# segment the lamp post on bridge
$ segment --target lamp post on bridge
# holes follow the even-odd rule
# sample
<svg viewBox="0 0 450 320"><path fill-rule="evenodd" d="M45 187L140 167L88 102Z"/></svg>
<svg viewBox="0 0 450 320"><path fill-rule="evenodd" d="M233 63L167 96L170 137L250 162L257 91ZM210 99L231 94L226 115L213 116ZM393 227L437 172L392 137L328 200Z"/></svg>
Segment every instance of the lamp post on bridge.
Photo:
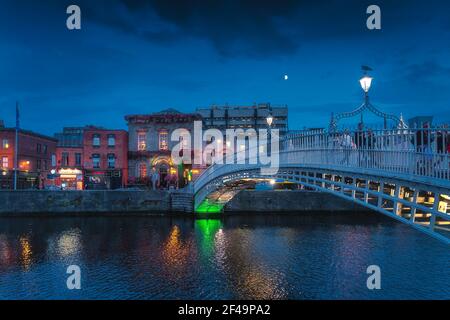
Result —
<svg viewBox="0 0 450 320"><path fill-rule="evenodd" d="M362 108L368 108L369 106L369 97L368 93L370 89L372 82L373 78L368 75L367 72L372 69L367 67L363 67L364 74L363 77L359 80L360 82L361 88L363 89L364 93L364 107ZM361 112L361 122L360 120L361 126L363 123L363 112Z"/></svg>
<svg viewBox="0 0 450 320"><path fill-rule="evenodd" d="M271 128L273 121L273 117L271 113L269 111L268 117L267 115L266 120L268 127L267 151L267 155L269 156L271 151L270 149L271 141Z"/></svg>
<svg viewBox="0 0 450 320"><path fill-rule="evenodd" d="M360 122L363 123L363 112L367 110L371 112L375 115L384 119L384 128L387 129L387 120L394 120L398 125L401 121L397 116L390 114L385 113L381 111L373 105L370 102L368 93L371 87L373 81L372 77L368 75L368 72L373 70L371 68L366 66L362 66L363 74L362 78L359 81L362 88L364 92L364 100L362 104L357 108L352 111L340 113L336 115L333 112L331 115L331 119L329 128L330 132L336 132L337 128L337 124L339 120L346 118L356 117L354 116L360 115L361 119Z"/></svg>

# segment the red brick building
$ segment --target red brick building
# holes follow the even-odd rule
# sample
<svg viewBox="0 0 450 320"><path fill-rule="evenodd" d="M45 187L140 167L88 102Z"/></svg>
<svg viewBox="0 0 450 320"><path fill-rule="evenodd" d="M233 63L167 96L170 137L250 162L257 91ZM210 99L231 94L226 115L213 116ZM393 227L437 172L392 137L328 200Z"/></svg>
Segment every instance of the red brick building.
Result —
<svg viewBox="0 0 450 320"><path fill-rule="evenodd" d="M66 190L84 190L83 157L83 137L84 127L67 127L63 128L63 132L55 134L58 142L56 153L57 163L55 182L55 185Z"/></svg>
<svg viewBox="0 0 450 320"><path fill-rule="evenodd" d="M83 158L83 147L62 147L58 146L56 149L57 166L56 173L57 171L56 185L68 190L84 190L83 175L83 168L82 164Z"/></svg>
<svg viewBox="0 0 450 320"><path fill-rule="evenodd" d="M126 186L128 178L128 133L124 130L112 130L95 127L86 127L83 136L83 153L84 183L86 189L116 189Z"/></svg>
<svg viewBox="0 0 450 320"><path fill-rule="evenodd" d="M56 165L56 150L57 140L53 138L26 130L19 130L18 142L18 179L17 185L18 189L41 188L51 183L51 180L47 178L51 171ZM5 189L13 189L14 173L15 149L15 128L6 128L0 125L0 188Z"/></svg>
<svg viewBox="0 0 450 320"><path fill-rule="evenodd" d="M92 126L64 128L62 133L55 134L58 140L57 155L57 185L65 189L75 190L88 189L114 189L125 187L128 179L128 162L127 158L128 150L128 133L124 130L113 130Z"/></svg>

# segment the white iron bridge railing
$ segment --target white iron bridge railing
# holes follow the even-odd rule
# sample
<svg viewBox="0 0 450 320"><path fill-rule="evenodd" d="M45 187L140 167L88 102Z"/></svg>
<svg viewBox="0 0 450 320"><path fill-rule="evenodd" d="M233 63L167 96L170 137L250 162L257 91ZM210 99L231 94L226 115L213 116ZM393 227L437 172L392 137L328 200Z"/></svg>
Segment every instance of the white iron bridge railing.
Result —
<svg viewBox="0 0 450 320"><path fill-rule="evenodd" d="M294 166L309 166L352 171L369 171L373 174L378 174L382 176L397 175L405 179L450 188L450 131L446 128L424 128L416 129L366 130L342 131L338 132L314 131L301 131L288 134L280 140L279 167ZM261 167L258 163L261 148L239 151L235 156L245 152L246 164L215 164L209 167L193 184L194 195L209 182L228 173Z"/></svg>

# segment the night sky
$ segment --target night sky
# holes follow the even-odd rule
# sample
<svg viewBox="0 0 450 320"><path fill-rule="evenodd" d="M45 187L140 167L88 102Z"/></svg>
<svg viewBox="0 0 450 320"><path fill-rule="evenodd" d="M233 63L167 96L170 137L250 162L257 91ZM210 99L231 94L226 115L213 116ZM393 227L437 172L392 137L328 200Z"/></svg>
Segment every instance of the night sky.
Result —
<svg viewBox="0 0 450 320"><path fill-rule="evenodd" d="M124 114L155 112L169 107L187 112L212 104L251 105L255 102L270 102L274 105L287 103L290 114L290 129L299 129L308 126L324 127L328 125L331 111L341 112L353 110L363 100L359 82L361 64L373 67L374 83L370 93L372 102L384 111L408 118L417 115L434 115L438 122L450 122L450 1L424 1L404 0L380 1L351 0L345 1L249 1L211 0L207 1L69 0L51 1L1 0L0 5L0 116L9 127L14 125L15 100L21 101L21 127L51 135L63 127L90 124L114 128L126 128ZM70 32L66 27L66 7L71 4L80 5L82 13L82 30ZM371 4L380 5L382 13L382 30L372 31L366 28L366 7Z"/></svg>

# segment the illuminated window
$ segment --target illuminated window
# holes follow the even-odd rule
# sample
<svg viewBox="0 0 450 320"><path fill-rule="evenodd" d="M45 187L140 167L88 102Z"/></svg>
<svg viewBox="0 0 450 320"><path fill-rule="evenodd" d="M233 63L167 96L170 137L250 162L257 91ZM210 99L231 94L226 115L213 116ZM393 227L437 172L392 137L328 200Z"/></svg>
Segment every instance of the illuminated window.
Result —
<svg viewBox="0 0 450 320"><path fill-rule="evenodd" d="M159 132L159 150L168 150L168 132L165 130L163 130Z"/></svg>
<svg viewBox="0 0 450 320"><path fill-rule="evenodd" d="M114 147L115 145L115 136L114 134L110 134L109 136L108 134L108 147Z"/></svg>
<svg viewBox="0 0 450 320"><path fill-rule="evenodd" d="M100 168L100 155L98 154L93 154L92 156L93 168Z"/></svg>
<svg viewBox="0 0 450 320"><path fill-rule="evenodd" d="M115 168L115 161L116 159L114 154L108 154L108 168Z"/></svg>
<svg viewBox="0 0 450 320"><path fill-rule="evenodd" d="M9 147L9 143L8 139L3 139L2 144L3 149L8 149Z"/></svg>
<svg viewBox="0 0 450 320"><path fill-rule="evenodd" d="M9 164L8 157L4 156L6 157L2 157L2 167L4 168L8 168L9 166Z"/></svg>
<svg viewBox="0 0 450 320"><path fill-rule="evenodd" d="M100 145L100 135L96 134L93 135L92 143L94 147L99 147Z"/></svg>
<svg viewBox="0 0 450 320"><path fill-rule="evenodd" d="M144 178L147 177L147 165L145 163L141 163L139 166L139 176L140 178Z"/></svg>
<svg viewBox="0 0 450 320"><path fill-rule="evenodd" d="M141 151L145 151L146 149L146 133L144 132L139 132L138 135L138 150Z"/></svg>

